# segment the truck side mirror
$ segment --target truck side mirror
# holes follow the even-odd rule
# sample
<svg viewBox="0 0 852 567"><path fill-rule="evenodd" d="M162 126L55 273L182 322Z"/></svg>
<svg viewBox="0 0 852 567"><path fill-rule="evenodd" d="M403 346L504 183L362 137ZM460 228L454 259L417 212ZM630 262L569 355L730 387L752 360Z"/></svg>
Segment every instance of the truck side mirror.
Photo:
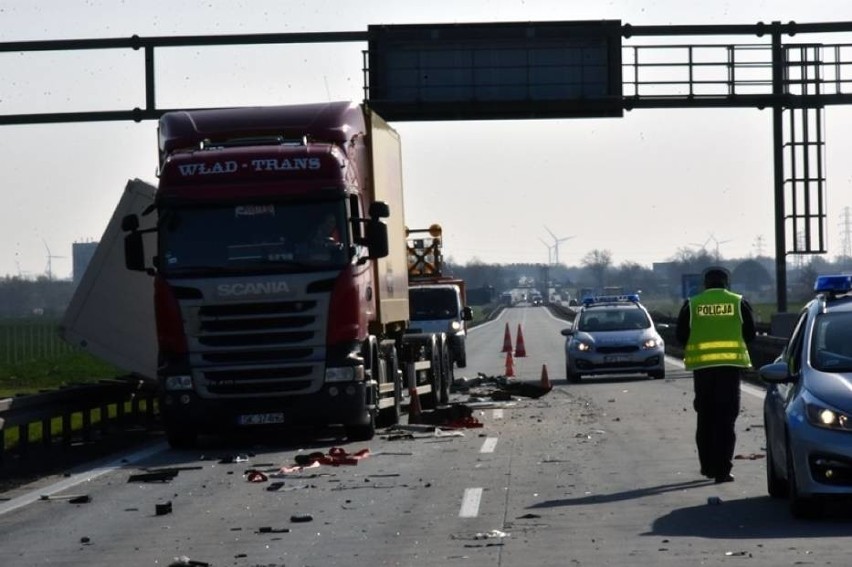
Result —
<svg viewBox="0 0 852 567"><path fill-rule="evenodd" d="M376 201L371 204L369 210L369 216L374 219L385 218L390 217L390 210L389 206L386 202L382 201Z"/></svg>
<svg viewBox="0 0 852 567"><path fill-rule="evenodd" d="M375 259L383 258L389 255L389 246L387 226L376 218L367 221L366 230L366 235L368 250L368 258Z"/></svg>
<svg viewBox="0 0 852 567"><path fill-rule="evenodd" d="M469 321L473 320L473 315L472 310L469 306L465 306L462 310L462 319L465 321Z"/></svg>
<svg viewBox="0 0 852 567"><path fill-rule="evenodd" d="M137 271L146 271L142 233L134 231L126 235L124 241L125 265L128 270Z"/></svg>

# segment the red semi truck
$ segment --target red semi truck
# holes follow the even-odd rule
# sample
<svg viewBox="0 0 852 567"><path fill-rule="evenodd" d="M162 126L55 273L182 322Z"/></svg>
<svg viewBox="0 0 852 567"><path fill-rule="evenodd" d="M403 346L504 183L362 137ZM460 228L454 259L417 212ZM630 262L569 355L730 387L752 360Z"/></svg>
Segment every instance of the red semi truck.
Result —
<svg viewBox="0 0 852 567"><path fill-rule="evenodd" d="M447 400L451 375L449 344L444 333L411 333L399 134L363 104L341 103L169 112L159 122L160 179L149 206L126 215L120 220L126 269L151 276L156 342L156 377L160 390L160 409L170 444L177 447L193 446L199 434L249 428L342 425L352 441L372 438L378 420L395 424L406 396L415 388L426 408ZM76 337L78 344L96 344L89 338Z"/></svg>

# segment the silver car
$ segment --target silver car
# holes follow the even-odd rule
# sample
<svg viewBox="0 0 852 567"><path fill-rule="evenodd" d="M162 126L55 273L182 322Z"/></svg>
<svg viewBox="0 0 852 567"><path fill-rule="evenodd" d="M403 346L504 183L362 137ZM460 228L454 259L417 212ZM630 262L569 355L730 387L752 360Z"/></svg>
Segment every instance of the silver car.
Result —
<svg viewBox="0 0 852 567"><path fill-rule="evenodd" d="M852 293L852 275L818 277L815 288L818 295L802 309L791 336L780 357L773 363L760 368L760 376L768 385L764 406L767 457L766 466L768 491L771 496L781 498L788 497L793 515L797 517L808 517L820 511L820 497L852 493Z"/></svg>
<svg viewBox="0 0 852 567"><path fill-rule="evenodd" d="M583 375L643 373L652 378L665 378L665 353L664 342L656 330L651 318L636 295L589 297L585 298L575 317L572 328L562 330L560 334L565 335L566 377L569 382L579 382Z"/></svg>

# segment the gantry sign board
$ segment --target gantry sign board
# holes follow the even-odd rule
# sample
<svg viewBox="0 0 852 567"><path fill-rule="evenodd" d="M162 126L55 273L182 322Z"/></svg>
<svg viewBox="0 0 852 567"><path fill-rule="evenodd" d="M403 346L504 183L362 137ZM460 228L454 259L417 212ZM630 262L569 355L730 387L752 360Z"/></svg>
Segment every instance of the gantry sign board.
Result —
<svg viewBox="0 0 852 567"><path fill-rule="evenodd" d="M393 25L369 27L367 103L388 121L608 117L622 117L621 24L619 20L595 21L458 24Z"/></svg>

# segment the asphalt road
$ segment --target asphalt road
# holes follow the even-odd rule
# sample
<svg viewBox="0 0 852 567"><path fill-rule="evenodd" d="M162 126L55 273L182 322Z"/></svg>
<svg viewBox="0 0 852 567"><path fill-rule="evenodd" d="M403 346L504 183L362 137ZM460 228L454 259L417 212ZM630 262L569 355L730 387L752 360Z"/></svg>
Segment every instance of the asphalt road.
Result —
<svg viewBox="0 0 852 567"><path fill-rule="evenodd" d="M836 514L819 521L793 520L785 503L766 496L760 389L746 385L737 438L736 482L718 486L700 476L693 442L694 422L690 376L671 359L665 381L629 376L584 379L579 385L565 383L562 323L541 307L507 309L498 320L475 329L468 340L468 367L455 376L503 375L506 355L501 352L506 324L515 344L520 324L527 356L514 358L516 377L538 382L545 366L555 387L548 395L474 410L484 427L464 430L461 438L416 432L414 439L391 440L381 436L368 443L343 443L337 438L211 439L194 451L172 451L159 443L67 477L48 478L0 496L0 565L7 567L46 565L140 566L185 565L283 566L442 565L486 566L575 565L847 565L851 515ZM351 454L369 448L369 456L349 465L326 466L273 476L281 467L294 464L298 454L328 451L337 446ZM130 476L163 467L180 468L172 479L141 483ZM245 473L252 468L271 476L266 482L250 483ZM222 463L222 457L246 455L246 462ZM63 497L88 495L90 502L75 504ZM283 482L277 491L268 490L272 482Z"/></svg>

